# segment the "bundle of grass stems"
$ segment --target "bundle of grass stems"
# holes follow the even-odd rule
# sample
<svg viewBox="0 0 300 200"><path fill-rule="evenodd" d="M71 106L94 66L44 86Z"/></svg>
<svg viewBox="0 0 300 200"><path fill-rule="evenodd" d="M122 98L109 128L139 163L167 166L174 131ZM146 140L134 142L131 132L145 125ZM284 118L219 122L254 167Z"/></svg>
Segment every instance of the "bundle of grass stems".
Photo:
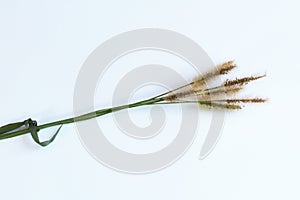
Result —
<svg viewBox="0 0 300 200"><path fill-rule="evenodd" d="M217 77L228 74L232 70L237 67L234 61L228 61L215 67L211 70L194 78L193 81L180 87L151 98L137 102L115 107L102 109L98 110L79 116L47 123L39 126L36 121L30 118L20 122L11 123L0 127L0 140L3 140L30 133L34 141L41 146L45 147L46 146L53 142L63 125L86 120L98 117L125 109L149 105L195 103L203 108L216 109L237 110L242 108L246 103L263 103L267 100L263 98L234 98L236 94L243 90L248 83L265 77L266 75L261 75L238 78L231 80L227 79L220 85L213 87L207 87L208 83L215 81ZM38 132L43 129L50 128L50 127L59 126L59 127L55 134L48 140L41 142L38 135Z"/></svg>

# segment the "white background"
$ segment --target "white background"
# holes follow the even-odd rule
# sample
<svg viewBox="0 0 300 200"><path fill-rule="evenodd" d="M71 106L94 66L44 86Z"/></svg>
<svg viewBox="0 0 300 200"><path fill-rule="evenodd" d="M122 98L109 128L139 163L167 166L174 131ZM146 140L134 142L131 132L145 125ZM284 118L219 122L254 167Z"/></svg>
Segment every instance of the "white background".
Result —
<svg viewBox="0 0 300 200"><path fill-rule="evenodd" d="M300 41L299 14L300 4L297 0L277 1L175 1L171 0L131 1L34 1L0 0L0 92L0 123L4 124L32 117L42 123L72 115L74 85L82 63L95 48L110 37L129 30L148 27L168 29L182 33L195 41L206 50L216 64L233 58L240 67L238 74L248 74L266 71L269 77L250 86L247 93L251 95L267 97L271 100L265 105L251 105L240 111L227 113L222 137L213 152L204 160L197 160L205 132L200 130L199 135L193 145L183 158L167 169L153 174L135 176L116 172L101 165L90 156L82 146L73 125L65 126L55 142L47 148L38 147L28 135L0 142L0 199L102 199L196 199L299 199L300 170L300 141L298 121L299 105L299 63ZM52 128L44 134L43 139L51 135Z"/></svg>

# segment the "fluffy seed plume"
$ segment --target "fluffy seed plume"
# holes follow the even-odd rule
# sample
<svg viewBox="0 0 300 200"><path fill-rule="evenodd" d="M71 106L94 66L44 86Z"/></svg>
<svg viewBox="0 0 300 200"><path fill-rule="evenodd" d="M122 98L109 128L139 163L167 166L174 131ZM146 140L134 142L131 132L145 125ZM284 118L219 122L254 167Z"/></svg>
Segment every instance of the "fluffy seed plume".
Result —
<svg viewBox="0 0 300 200"><path fill-rule="evenodd" d="M192 87L196 90L202 89L205 87L205 83L212 80L214 78L219 75L223 75L226 74L237 66L236 65L234 62L235 61L230 61L226 62L217 66L212 70L202 75L195 77L192 83Z"/></svg>

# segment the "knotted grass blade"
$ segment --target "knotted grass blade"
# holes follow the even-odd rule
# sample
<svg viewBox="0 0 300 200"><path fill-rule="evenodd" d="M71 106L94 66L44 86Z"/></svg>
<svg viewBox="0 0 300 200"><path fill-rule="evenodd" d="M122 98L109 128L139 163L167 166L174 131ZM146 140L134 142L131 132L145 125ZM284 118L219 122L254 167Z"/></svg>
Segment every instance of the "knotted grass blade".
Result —
<svg viewBox="0 0 300 200"><path fill-rule="evenodd" d="M37 123L35 121L29 120L28 123L30 132L33 139L36 143L43 147L47 146L54 141L59 132L62 127L62 125L61 125L53 136L48 140L41 142L38 135L38 131L39 131L37 127Z"/></svg>

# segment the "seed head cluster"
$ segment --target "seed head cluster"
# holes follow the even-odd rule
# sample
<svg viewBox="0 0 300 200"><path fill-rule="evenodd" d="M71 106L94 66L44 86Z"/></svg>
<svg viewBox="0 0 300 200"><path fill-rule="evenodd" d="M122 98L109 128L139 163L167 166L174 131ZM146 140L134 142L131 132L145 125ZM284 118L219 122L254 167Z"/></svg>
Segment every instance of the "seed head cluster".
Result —
<svg viewBox="0 0 300 200"><path fill-rule="evenodd" d="M222 84L216 87L208 88L206 87L207 83L212 81L221 75L225 75L238 66L233 61L229 61L222 64L218 65L213 69L207 72L200 76L195 77L192 82L187 85L171 91L164 96L164 101L174 103L192 103L196 102L202 107L211 108L234 109L241 109L243 104L248 103L262 103L266 102L266 99L260 98L231 98L237 94L244 89L244 86L251 82L262 78L267 75L250 76L241 78L237 78L232 80L228 79ZM195 99L191 100L191 97Z"/></svg>

